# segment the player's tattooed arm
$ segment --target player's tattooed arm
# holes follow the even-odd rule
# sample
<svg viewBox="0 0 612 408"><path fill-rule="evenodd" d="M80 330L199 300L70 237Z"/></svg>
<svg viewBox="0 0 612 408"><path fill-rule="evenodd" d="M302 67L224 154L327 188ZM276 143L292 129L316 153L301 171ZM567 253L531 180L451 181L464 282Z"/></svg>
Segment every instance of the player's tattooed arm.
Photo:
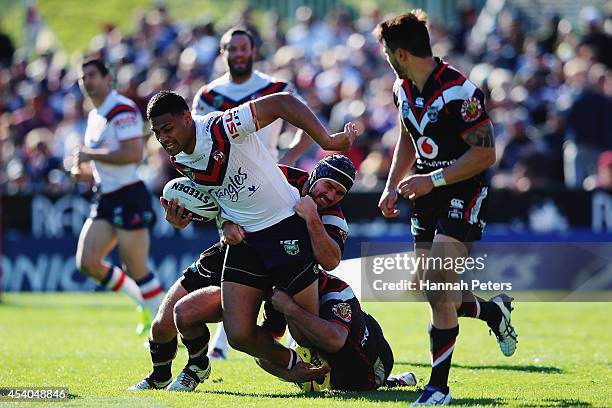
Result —
<svg viewBox="0 0 612 408"><path fill-rule="evenodd" d="M476 147L494 147L494 132L493 127L490 121L487 121L486 123L479 126L463 134L462 136L464 140L468 145Z"/></svg>

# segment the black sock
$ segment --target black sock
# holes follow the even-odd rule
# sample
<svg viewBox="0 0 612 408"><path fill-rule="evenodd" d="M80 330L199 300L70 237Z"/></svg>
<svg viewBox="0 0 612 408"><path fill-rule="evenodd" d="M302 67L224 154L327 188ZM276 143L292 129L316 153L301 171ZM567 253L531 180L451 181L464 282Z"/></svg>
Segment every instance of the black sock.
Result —
<svg viewBox="0 0 612 408"><path fill-rule="evenodd" d="M494 303L486 300L470 293L468 296L464 294L462 303L457 311L458 317L468 317L477 318L486 322L491 327L497 327L501 321L502 315L500 308Z"/></svg>
<svg viewBox="0 0 612 408"><path fill-rule="evenodd" d="M156 343L150 340L149 341L149 346L151 357L153 364L153 372L150 377L157 381L166 381L172 378L171 367L172 361L176 355L178 344L177 339L175 336L169 343Z"/></svg>
<svg viewBox="0 0 612 408"><path fill-rule="evenodd" d="M459 326L448 329L438 329L431 325L430 330L430 349L432 357L432 369L430 377L429 384L437 387L445 393L448 393L448 377L451 364L452 354L454 349L456 338L459 332Z"/></svg>
<svg viewBox="0 0 612 408"><path fill-rule="evenodd" d="M195 364L204 369L207 367L209 362L207 357L208 345L210 337L210 332L199 337L192 339L186 339L181 336L181 340L187 349L189 355L189 359L187 365Z"/></svg>

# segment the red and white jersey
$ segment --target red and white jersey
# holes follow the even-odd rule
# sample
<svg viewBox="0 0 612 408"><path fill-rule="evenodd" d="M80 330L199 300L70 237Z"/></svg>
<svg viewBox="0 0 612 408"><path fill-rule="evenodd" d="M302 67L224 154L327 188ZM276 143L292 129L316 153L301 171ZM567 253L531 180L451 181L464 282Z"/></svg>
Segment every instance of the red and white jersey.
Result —
<svg viewBox="0 0 612 408"><path fill-rule="evenodd" d="M299 201L300 195L297 189L291 186L260 140L255 133L259 128L252 103L248 102L235 108L222 112L217 111L203 116L193 115L196 129L196 143L193 153L189 154L182 152L171 158L174 166L177 170L198 184L209 186L207 190L219 203L223 217L241 226L248 232L255 232L271 226L294 214L293 206Z"/></svg>
<svg viewBox="0 0 612 408"><path fill-rule="evenodd" d="M199 89L194 98L192 106L192 113L199 115L204 115L216 111L224 111L238 106L251 100L278 92L289 92L297 96L296 91L292 84L284 82L254 70L249 80L239 84L231 81L229 72ZM283 121L279 119L257 132L257 135L273 157L274 161L278 161L278 143L282 129Z"/></svg>
<svg viewBox="0 0 612 408"><path fill-rule="evenodd" d="M107 148L111 150L118 150L122 142L134 138L143 137L143 122L141 114L136 104L129 99L119 94L115 91L111 91L103 103L89 112L84 141L85 145L90 148ZM98 161L92 161L92 169L95 182L102 193L108 193L140 180L137 174L137 163L120 165L105 163Z"/></svg>

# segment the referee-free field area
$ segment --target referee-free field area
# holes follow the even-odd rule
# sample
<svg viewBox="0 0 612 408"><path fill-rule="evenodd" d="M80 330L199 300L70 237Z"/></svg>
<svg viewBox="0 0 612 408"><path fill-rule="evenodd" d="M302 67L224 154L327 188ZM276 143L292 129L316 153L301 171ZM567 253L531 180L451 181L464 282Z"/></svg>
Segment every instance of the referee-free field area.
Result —
<svg viewBox="0 0 612 408"><path fill-rule="evenodd" d="M405 406L416 398L429 374L428 308L424 303L366 303L363 307L378 319L394 351L396 362L394 372L415 371L420 379L419 386L405 389L387 389L366 393L327 392L315 394L303 394L292 384L282 382L264 372L246 355L233 351L225 361L213 363L211 377L192 394L172 394L165 391L129 392L127 388L142 379L150 368L149 356L143 345L144 338L134 335L138 316L135 309L125 297L112 293L93 293L27 294L5 293L0 308L0 387L60 386L69 388L70 399L64 402L47 402L47 406L111 406L182 407L186 406L241 407L344 407ZM512 358L502 357L495 341L481 321L462 319L450 377L454 404L468 406L502 406L525 407L548 406L612 406L612 356L610 303L517 303L513 318L519 337L518 350ZM177 375L186 360L186 349L180 348L172 370ZM20 406L26 403L0 402L4 406Z"/></svg>

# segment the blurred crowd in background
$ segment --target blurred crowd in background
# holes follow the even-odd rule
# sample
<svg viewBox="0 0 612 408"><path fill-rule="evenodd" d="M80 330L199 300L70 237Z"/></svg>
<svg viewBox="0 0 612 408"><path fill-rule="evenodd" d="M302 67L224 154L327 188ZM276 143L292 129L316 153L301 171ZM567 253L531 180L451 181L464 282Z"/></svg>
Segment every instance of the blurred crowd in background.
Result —
<svg viewBox="0 0 612 408"><path fill-rule="evenodd" d="M495 23L485 35L475 29L479 11L469 8L460 10L460 19L452 27L431 22L431 37L434 53L456 67L485 92L488 110L495 128L498 161L490 179L494 187L525 191L533 189L612 189L612 8L584 7L574 25L553 11L532 22L520 9L506 9L495 16ZM245 10L223 26L210 22L190 26L173 19L164 7L155 7L141 16L132 34L123 33L109 23L90 43L90 55L105 58L113 69L117 89L144 109L149 98L161 89L174 89L191 102L199 87L223 74L226 69L219 56L219 38L230 25L245 25L258 37L259 53L256 69L294 83L303 98L332 132L340 131L347 120L355 120L363 134L348 154L358 168L360 190L380 189L387 176L397 136L397 108L393 105L392 88L395 78L371 32L375 25L385 17L374 5L355 16L341 8L319 19L308 6L296 9L295 22L284 31L281 19L270 12L256 25L252 10ZM10 37L0 35L0 125L2 172L1 179L3 194L43 192L60 194L75 189L68 173L70 153L83 139L89 107L79 89L77 70L52 47L33 53L16 52ZM146 182L157 193L172 175L167 156L153 137L148 138L146 160L140 169ZM324 153L314 145L297 165L309 170ZM295 130L288 127L280 142L288 145Z"/></svg>

